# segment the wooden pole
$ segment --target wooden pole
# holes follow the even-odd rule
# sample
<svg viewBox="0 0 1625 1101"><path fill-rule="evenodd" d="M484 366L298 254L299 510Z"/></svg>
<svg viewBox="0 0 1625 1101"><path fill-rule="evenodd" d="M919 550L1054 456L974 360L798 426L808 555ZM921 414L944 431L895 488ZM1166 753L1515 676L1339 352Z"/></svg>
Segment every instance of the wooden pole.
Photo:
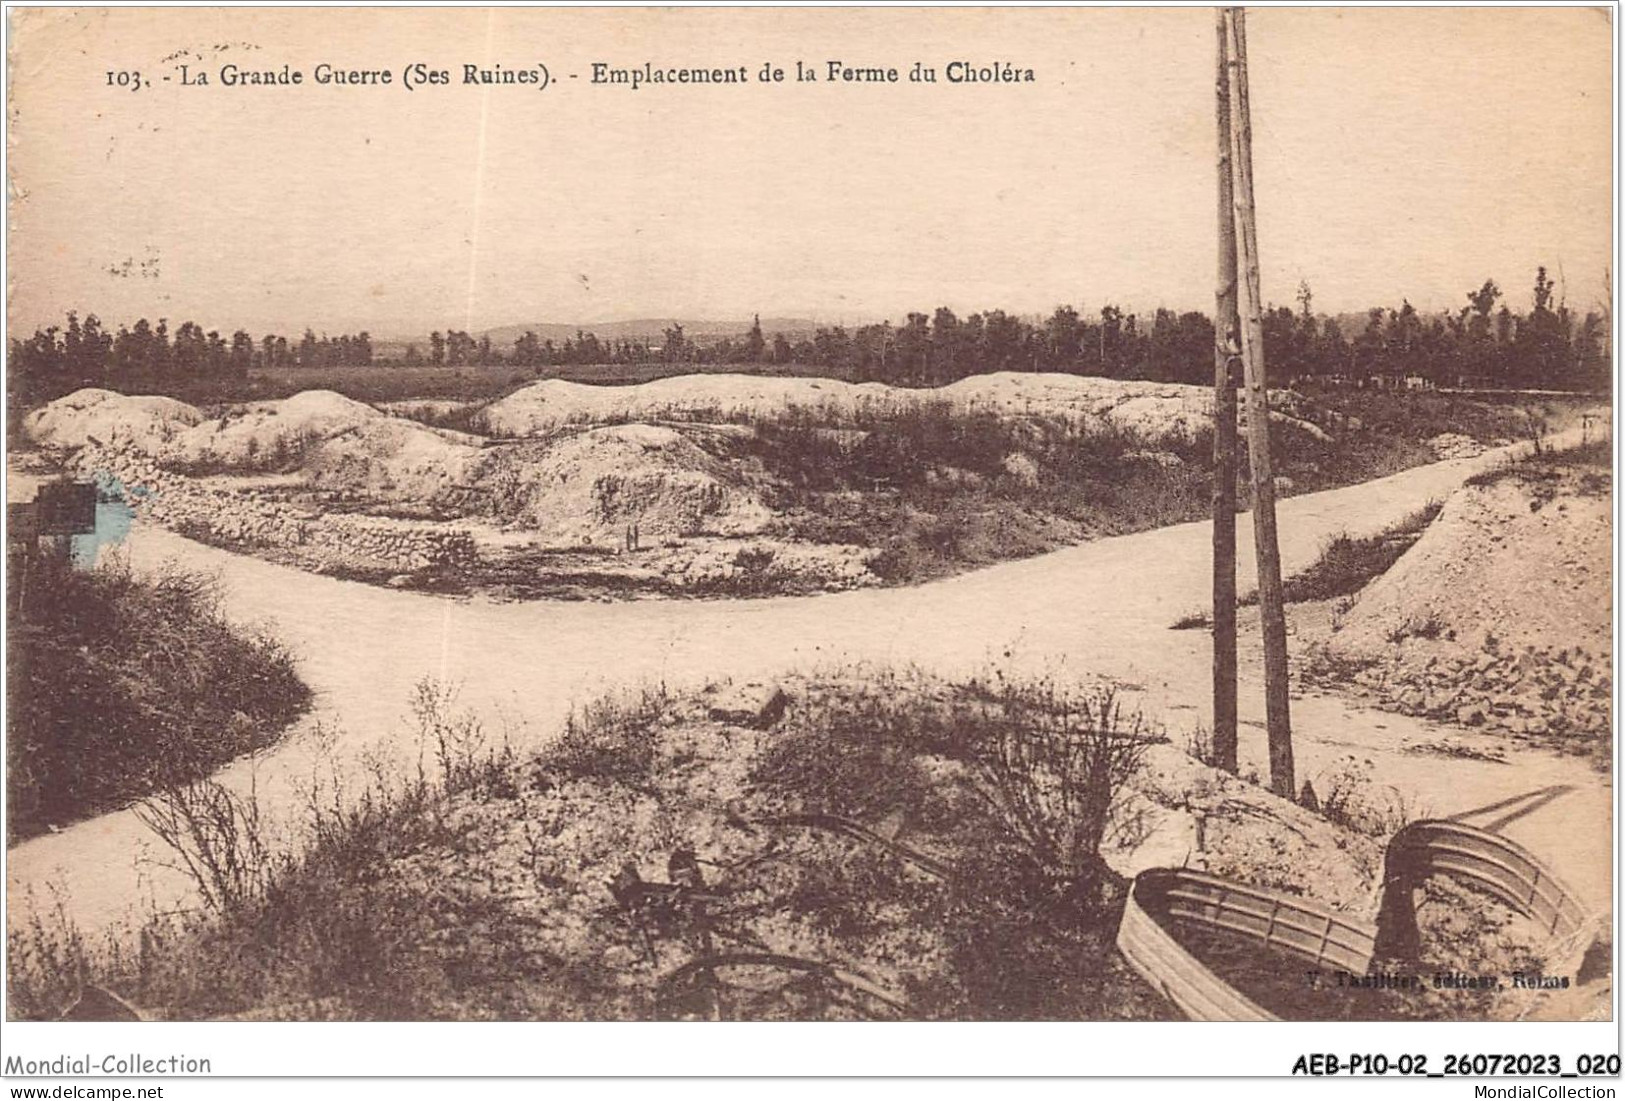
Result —
<svg viewBox="0 0 1625 1101"><path fill-rule="evenodd" d="M1271 787L1277 795L1290 799L1296 796L1287 677L1286 636L1269 433L1269 407L1263 343L1262 311L1252 170L1250 112L1246 59L1245 11L1239 7L1226 10L1231 129L1231 154L1234 176L1234 206L1238 255L1240 305L1244 320L1242 334L1259 600L1265 654L1266 711Z"/></svg>
<svg viewBox="0 0 1625 1101"><path fill-rule="evenodd" d="M1214 480L1212 498L1213 766L1238 773L1236 618L1236 398L1233 367L1239 353L1239 319L1237 301L1237 263L1231 157L1230 110L1227 33L1223 11L1216 11L1217 45L1216 92L1218 187L1218 262L1216 287L1214 383Z"/></svg>

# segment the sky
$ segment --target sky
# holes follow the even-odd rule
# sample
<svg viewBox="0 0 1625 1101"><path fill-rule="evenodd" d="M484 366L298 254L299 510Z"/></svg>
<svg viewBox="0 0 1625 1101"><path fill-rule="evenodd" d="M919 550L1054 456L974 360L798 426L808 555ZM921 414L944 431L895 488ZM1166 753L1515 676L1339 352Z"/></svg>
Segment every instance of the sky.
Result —
<svg viewBox="0 0 1625 1101"><path fill-rule="evenodd" d="M355 331L417 339L432 329L639 318L807 317L852 323L935 308L1046 313L1058 303L1211 310L1215 274L1214 17L1211 8L1105 9L704 9L495 10L135 9L24 12L14 16L10 144L9 323L26 331L75 309L116 325L144 316L254 332ZM1589 9L1251 8L1248 21L1260 262L1265 299L1289 304L1305 280L1321 313L1409 301L1423 309L1455 308L1486 278L1497 279L1515 309L1527 309L1536 265L1547 264L1578 311L1602 301L1612 245L1612 32L1607 11ZM592 65L643 66L747 67L747 85L630 87L591 84ZM827 61L899 69L897 84L795 81L797 60L825 74ZM462 64L548 70L549 87L461 85ZM954 60L1033 71L1032 84L948 84L945 66ZM221 87L224 65L305 73L300 87ZM316 86L313 70L319 65L391 71L390 86ZM401 70L415 61L449 74L450 85L406 89ZM109 87L107 73L139 69L147 87ZM210 86L181 86L179 64L209 75ZM788 70L782 84L754 80L765 62ZM916 60L936 70L936 84L906 79Z"/></svg>

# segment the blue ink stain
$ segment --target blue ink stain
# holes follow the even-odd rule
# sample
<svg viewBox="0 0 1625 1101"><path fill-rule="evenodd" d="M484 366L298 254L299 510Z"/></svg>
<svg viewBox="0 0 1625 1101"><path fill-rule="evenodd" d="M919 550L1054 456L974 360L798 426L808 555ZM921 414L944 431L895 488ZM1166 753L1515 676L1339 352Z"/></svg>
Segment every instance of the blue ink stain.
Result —
<svg viewBox="0 0 1625 1101"><path fill-rule="evenodd" d="M151 495L151 490L144 486L126 487L119 479L105 472L97 472L94 477L97 493L93 533L70 536L68 552L71 564L77 569L87 570L94 567L103 547L116 546L127 537L136 513L130 499L139 500Z"/></svg>

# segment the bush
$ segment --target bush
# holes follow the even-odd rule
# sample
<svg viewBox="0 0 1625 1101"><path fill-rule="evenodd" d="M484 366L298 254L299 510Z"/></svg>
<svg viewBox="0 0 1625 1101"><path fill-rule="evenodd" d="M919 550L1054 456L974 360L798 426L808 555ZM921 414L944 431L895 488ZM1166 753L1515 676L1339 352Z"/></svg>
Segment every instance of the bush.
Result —
<svg viewBox="0 0 1625 1101"><path fill-rule="evenodd" d="M262 810L254 792L241 796L215 781L203 779L170 787L137 805L135 813L172 855L167 864L184 873L198 889L205 908L216 913L232 912L260 898L269 884L274 867Z"/></svg>
<svg viewBox="0 0 1625 1101"><path fill-rule="evenodd" d="M1121 796L1130 779L1138 772L1150 739L1137 712L1126 720L1113 690L1105 689L1092 696L1066 697L1040 684L1011 697L1005 714L1013 721L997 724L982 761L980 792L992 806L998 819L1020 844L1039 873L1057 887L1059 896L1090 911L1100 902L1099 890L1107 876L1101 853L1104 844L1136 829L1132 815L1125 815Z"/></svg>
<svg viewBox="0 0 1625 1101"><path fill-rule="evenodd" d="M292 658L278 642L263 633L242 630L225 619L211 578L174 567L140 578L120 562L81 572L51 555L14 556L9 601L11 631L8 742L8 841L13 844L46 828L118 807L162 788L200 778L227 761L270 743L309 704L310 692L296 674Z"/></svg>
<svg viewBox="0 0 1625 1101"><path fill-rule="evenodd" d="M1427 816L1397 788L1390 785L1379 785L1374 781L1372 762L1347 755L1325 769L1310 782L1318 787L1321 814L1336 825L1379 839L1386 839L1411 822Z"/></svg>
<svg viewBox="0 0 1625 1101"><path fill-rule="evenodd" d="M544 758L547 767L564 777L590 779L635 786L646 784L654 765L654 747L650 731L670 703L664 689L647 689L636 695L602 697L568 714L564 729Z"/></svg>

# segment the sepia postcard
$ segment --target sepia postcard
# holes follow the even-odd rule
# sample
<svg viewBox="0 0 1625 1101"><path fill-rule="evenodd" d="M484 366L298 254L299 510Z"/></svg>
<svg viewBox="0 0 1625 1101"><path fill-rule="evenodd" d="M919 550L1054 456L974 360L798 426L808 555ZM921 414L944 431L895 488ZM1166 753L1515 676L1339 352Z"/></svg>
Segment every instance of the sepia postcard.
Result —
<svg viewBox="0 0 1625 1101"><path fill-rule="evenodd" d="M5 955L8 1076L149 1078L274 1073L237 1032L105 1048L51 1036L57 1022L116 1022L128 1038L159 1022L1138 1022L1528 1022L1590 1022L1586 1042L1345 1043L1255 1055L1253 1074L1614 1076L1614 42L1613 7L1043 8L12 8L7 10Z"/></svg>

